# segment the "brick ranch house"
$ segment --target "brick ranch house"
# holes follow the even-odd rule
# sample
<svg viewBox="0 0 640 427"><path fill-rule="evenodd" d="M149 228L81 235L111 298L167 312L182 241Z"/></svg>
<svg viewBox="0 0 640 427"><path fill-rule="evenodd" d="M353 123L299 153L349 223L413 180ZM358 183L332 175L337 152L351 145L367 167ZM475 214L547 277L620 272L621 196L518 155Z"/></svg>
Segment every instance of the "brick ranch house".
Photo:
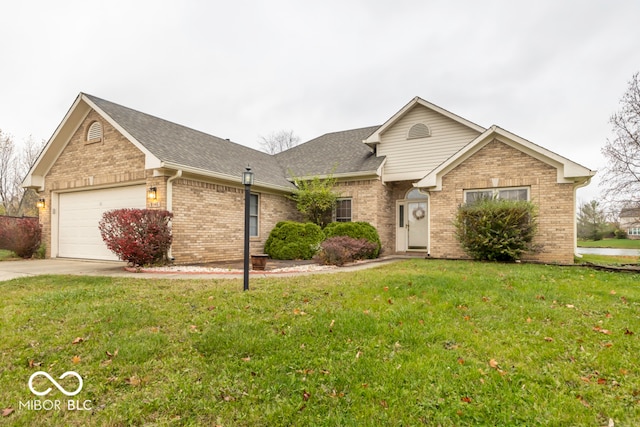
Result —
<svg viewBox="0 0 640 427"><path fill-rule="evenodd" d="M98 222L103 212L116 208L166 209L174 213L171 255L178 264L242 258L243 252L243 228L244 190L240 176L248 164L256 175L251 197L251 252L261 253L269 233L278 221L300 219L293 203L287 197L294 189L292 178L335 176L340 197L333 215L336 221L366 221L377 227L386 254L416 252L439 258L466 258L455 237L453 219L460 205L482 195L534 201L539 211L539 230L536 238L543 250L526 259L548 262L572 263L576 241L575 208L576 189L589 183L595 172L499 127L484 128L420 98L416 97L380 126L329 133L278 154L271 155L222 139L80 92L22 184L37 190L45 203L39 214L49 258L116 259L99 237ZM148 189L155 188L156 198L147 198Z"/></svg>

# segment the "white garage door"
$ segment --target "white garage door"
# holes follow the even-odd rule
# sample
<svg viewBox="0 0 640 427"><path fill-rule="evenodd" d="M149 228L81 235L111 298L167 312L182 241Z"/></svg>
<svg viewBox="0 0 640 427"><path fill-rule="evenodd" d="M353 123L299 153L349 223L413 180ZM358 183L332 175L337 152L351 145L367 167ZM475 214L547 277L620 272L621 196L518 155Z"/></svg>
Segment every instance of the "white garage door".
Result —
<svg viewBox="0 0 640 427"><path fill-rule="evenodd" d="M60 193L59 198L58 241L58 256L63 257L106 260L118 260L117 256L108 250L100 235L98 225L103 213L109 210L123 208L146 208L146 193L144 185L133 186L67 193Z"/></svg>

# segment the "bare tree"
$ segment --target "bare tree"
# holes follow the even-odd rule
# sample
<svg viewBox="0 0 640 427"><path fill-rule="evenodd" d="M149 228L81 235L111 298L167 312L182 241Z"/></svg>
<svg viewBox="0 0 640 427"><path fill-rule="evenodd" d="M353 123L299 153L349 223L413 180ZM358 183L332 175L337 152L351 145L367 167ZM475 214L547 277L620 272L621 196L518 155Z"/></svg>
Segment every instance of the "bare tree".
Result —
<svg viewBox="0 0 640 427"><path fill-rule="evenodd" d="M636 72L628 83L628 87L620 101L621 107L619 111L611 116L610 121L614 135L613 139L608 139L602 153L608 162L600 185L606 187L607 200L621 205L640 206L640 73Z"/></svg>
<svg viewBox="0 0 640 427"><path fill-rule="evenodd" d="M268 137L260 136L260 145L262 150L270 154L275 154L291 148L299 144L300 138L296 135L295 135L293 130L281 130L277 132L272 132Z"/></svg>
<svg viewBox="0 0 640 427"><path fill-rule="evenodd" d="M0 130L0 201L5 214L11 214L13 210L12 208L14 185L16 174L16 166L14 162L15 152L15 145L12 137Z"/></svg>
<svg viewBox="0 0 640 427"><path fill-rule="evenodd" d="M21 187L21 183L38 156L45 142L38 142L31 136L25 140L21 150L19 151L11 135L4 133L0 130L0 202L4 214L11 215L33 214L36 213L35 206L37 195L33 190L26 190Z"/></svg>

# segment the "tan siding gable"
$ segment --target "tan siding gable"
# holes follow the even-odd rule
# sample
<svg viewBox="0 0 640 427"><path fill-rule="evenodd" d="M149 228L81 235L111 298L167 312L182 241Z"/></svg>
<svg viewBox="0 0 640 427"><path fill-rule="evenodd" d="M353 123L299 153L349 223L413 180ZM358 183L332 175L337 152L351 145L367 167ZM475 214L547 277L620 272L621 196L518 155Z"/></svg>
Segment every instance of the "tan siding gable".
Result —
<svg viewBox="0 0 640 427"><path fill-rule="evenodd" d="M381 142L378 146L378 156L386 156L386 162L384 170L384 181L407 179L417 179L421 178L480 134L472 129L423 106L417 106L408 112L381 136ZM410 128L417 123L424 123L430 128L431 136L424 138L407 140L407 136Z"/></svg>

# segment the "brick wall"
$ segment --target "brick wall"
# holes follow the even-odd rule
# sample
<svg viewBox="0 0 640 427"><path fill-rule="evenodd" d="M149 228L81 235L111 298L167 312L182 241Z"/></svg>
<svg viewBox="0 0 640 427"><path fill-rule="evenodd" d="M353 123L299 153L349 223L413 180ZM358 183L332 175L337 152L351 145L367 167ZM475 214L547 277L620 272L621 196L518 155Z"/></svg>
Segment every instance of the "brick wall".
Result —
<svg viewBox="0 0 640 427"><path fill-rule="evenodd" d="M52 213L51 195L52 191L98 188L111 185L121 185L145 182L151 171L145 171L145 162L144 155L113 127L94 111L91 111L71 139L45 177L45 191L39 195L45 199L46 208L40 210L40 218L43 228L43 240L47 246L47 256L51 256L51 221ZM95 121L102 123L103 133L102 141L98 142L86 143L87 128Z"/></svg>
<svg viewBox="0 0 640 427"><path fill-rule="evenodd" d="M498 178L497 187L507 187L522 186L530 187L530 199L538 208L538 232L534 242L542 246L541 253L527 255L524 259L548 262L573 263L574 245L574 195L573 184L557 184L557 172L555 168L501 142L494 140L443 177L442 191L435 191L430 194L431 220L431 255L435 257L450 258L466 258L455 236L454 219L459 205L463 204L463 192L467 189L494 187L492 179Z"/></svg>
<svg viewBox="0 0 640 427"><path fill-rule="evenodd" d="M173 182L173 208L174 218L172 222L174 241L172 248L172 255L177 263L207 262L239 259L243 258L244 236L244 187L203 182L192 179L179 179ZM262 253L270 232L278 221L287 220L300 220L293 202L280 195L267 192L260 192L258 188L252 188L252 194L259 194L259 236L250 238L250 253Z"/></svg>

